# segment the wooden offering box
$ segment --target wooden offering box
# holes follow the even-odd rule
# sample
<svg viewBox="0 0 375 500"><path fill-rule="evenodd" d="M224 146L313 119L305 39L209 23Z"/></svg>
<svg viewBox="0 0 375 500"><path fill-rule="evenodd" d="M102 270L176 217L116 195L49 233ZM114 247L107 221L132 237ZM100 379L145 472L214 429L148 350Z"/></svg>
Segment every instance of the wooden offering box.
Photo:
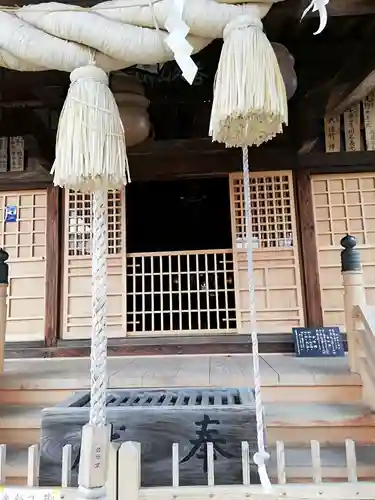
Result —
<svg viewBox="0 0 375 500"><path fill-rule="evenodd" d="M207 442L213 442L215 465L215 484L242 484L241 441L249 441L250 459L256 450L256 422L254 397L252 389L190 389L134 390L109 391L107 402L107 418L112 427L112 441L120 443L127 441L137 441L141 443L142 463L142 486L170 486L172 482L172 443L179 443L180 465L180 485L207 485ZM64 403L51 408L44 409L42 413L40 481L40 486L54 486L59 484L61 480L62 447L70 443L73 448L72 468L74 485L76 485L80 451L81 434L82 426L89 420L90 395L81 391ZM254 464L251 462L251 482L258 483L258 476Z"/></svg>

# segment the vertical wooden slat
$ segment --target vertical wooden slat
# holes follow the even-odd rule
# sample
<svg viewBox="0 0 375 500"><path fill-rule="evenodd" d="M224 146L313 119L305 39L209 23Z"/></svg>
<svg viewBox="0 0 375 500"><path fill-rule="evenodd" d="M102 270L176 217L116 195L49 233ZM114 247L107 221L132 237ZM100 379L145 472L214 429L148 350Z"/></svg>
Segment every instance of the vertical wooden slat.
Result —
<svg viewBox="0 0 375 500"><path fill-rule="evenodd" d="M190 263L190 255L186 255L187 261L187 287L189 300L188 301L188 325L190 331L192 328L192 319L191 300L191 282Z"/></svg>
<svg viewBox="0 0 375 500"><path fill-rule="evenodd" d="M305 305L305 321L307 326L312 327L319 327L323 326L322 302L319 274L319 268L318 255L314 217L313 199L310 174L306 170L298 169L294 173L296 199L297 203L297 214L300 244L300 255L302 286L304 291Z"/></svg>
<svg viewBox="0 0 375 500"><path fill-rule="evenodd" d="M355 442L350 439L346 439L345 443L346 453L347 473L348 481L351 483L356 483L358 479L357 474L357 464L356 455Z"/></svg>
<svg viewBox="0 0 375 500"><path fill-rule="evenodd" d="M200 331L201 327L201 318L202 320L201 314L201 310L200 291L200 281L199 264L200 266L199 260L199 256L200 255L196 254L196 278L197 298L197 307L198 315L197 313L198 321L198 328Z"/></svg>
<svg viewBox="0 0 375 500"><path fill-rule="evenodd" d="M27 477L27 487L37 487L39 480L39 460L40 458L38 445L33 445L28 448L28 454Z"/></svg>
<svg viewBox="0 0 375 500"><path fill-rule="evenodd" d="M44 340L47 347L55 346L59 335L60 305L60 287L61 269L60 258L61 254L60 249L60 188L51 186L47 188L47 210L46 239L46 270L45 293L45 312L44 335Z"/></svg>
<svg viewBox="0 0 375 500"><path fill-rule="evenodd" d="M311 443L311 455L312 461L313 481L316 485L322 483L322 473L321 462L320 449L320 445L318 441L312 440Z"/></svg>
<svg viewBox="0 0 375 500"><path fill-rule="evenodd" d="M6 445L2 444L1 446L0 444L0 485L4 485L5 484L6 476L6 469L5 471L6 463Z"/></svg>
<svg viewBox="0 0 375 500"><path fill-rule="evenodd" d="M172 486L175 488L179 486L179 444L177 443L173 443L172 450Z"/></svg>
<svg viewBox="0 0 375 500"><path fill-rule="evenodd" d="M250 485L251 480L250 477L250 461L249 448L249 444L246 440L241 443L242 457L242 470L243 484L246 485Z"/></svg>
<svg viewBox="0 0 375 500"><path fill-rule="evenodd" d="M10 137L9 142L9 147L10 167L10 171L23 171L25 167L24 156L25 156L24 145L24 137L20 136L16 136L14 137Z"/></svg>
<svg viewBox="0 0 375 500"><path fill-rule="evenodd" d="M118 462L119 464L118 485L118 493L117 500L138 500L141 481L141 447L139 443L133 442L127 442L122 444L119 450L119 458Z"/></svg>
<svg viewBox="0 0 375 500"><path fill-rule="evenodd" d="M286 483L285 457L284 441L277 441L276 445L277 459L277 466L278 484L285 485Z"/></svg>
<svg viewBox="0 0 375 500"><path fill-rule="evenodd" d="M326 153L340 152L341 146L340 128L341 120L341 116L335 117L324 118L325 139L325 147Z"/></svg>
<svg viewBox="0 0 375 500"><path fill-rule="evenodd" d="M72 469L72 445L68 444L63 447L62 454L62 468L61 485L63 488L67 488L71 487L72 483L72 479L71 475Z"/></svg>
<svg viewBox="0 0 375 500"><path fill-rule="evenodd" d="M360 151L361 147L360 126L360 104L357 104L344 113L345 144L346 151L351 152L356 151Z"/></svg>
<svg viewBox="0 0 375 500"><path fill-rule="evenodd" d="M0 172L7 172L8 164L8 137L0 137Z"/></svg>
<svg viewBox="0 0 375 500"><path fill-rule="evenodd" d="M117 500L118 474L117 466L118 456L118 445L114 444L115 443L110 443L108 457L108 469L106 487L106 492L107 500Z"/></svg>
<svg viewBox="0 0 375 500"><path fill-rule="evenodd" d="M214 456L213 443L208 441L207 446L207 480L208 486L214 486L215 482L214 475Z"/></svg>
<svg viewBox="0 0 375 500"><path fill-rule="evenodd" d="M363 101L364 125L365 129L366 145L368 151L372 151L375 150L375 93L373 90Z"/></svg>

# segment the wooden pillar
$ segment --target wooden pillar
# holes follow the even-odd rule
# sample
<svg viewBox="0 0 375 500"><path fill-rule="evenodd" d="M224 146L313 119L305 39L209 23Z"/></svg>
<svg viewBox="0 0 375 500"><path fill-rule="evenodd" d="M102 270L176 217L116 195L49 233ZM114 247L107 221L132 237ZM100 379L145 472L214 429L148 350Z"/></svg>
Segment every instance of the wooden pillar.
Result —
<svg viewBox="0 0 375 500"><path fill-rule="evenodd" d="M341 269L343 278L344 292L345 326L347 336L349 368L352 372L359 373L358 361L359 349L357 335L357 331L361 329L357 319L354 317L353 312L355 306L362 306L366 305L366 301L365 290L363 282L363 272L360 260L360 256L359 252L356 248L356 238L352 236L348 235L341 239L341 246L345 248L341 253Z"/></svg>
<svg viewBox="0 0 375 500"><path fill-rule="evenodd" d="M5 340L7 317L7 293L9 281L8 274L8 265L6 261L9 257L8 253L4 250L0 248L0 375L4 369L4 356Z"/></svg>
<svg viewBox="0 0 375 500"><path fill-rule="evenodd" d="M294 180L295 194L297 205L297 221L299 232L299 238L301 270L302 288L304 292L305 306L305 318L306 326L311 327L319 327L323 326L323 321L321 291L319 275L318 253L314 218L313 201L311 182L311 176L306 170L298 169L294 173Z"/></svg>
<svg viewBox="0 0 375 500"><path fill-rule="evenodd" d="M59 334L60 322L60 282L61 272L60 225L60 210L61 204L60 189L50 185L47 189L47 214L46 237L46 275L45 292L46 296L45 305L45 316L44 339L46 347L50 347L56 345Z"/></svg>

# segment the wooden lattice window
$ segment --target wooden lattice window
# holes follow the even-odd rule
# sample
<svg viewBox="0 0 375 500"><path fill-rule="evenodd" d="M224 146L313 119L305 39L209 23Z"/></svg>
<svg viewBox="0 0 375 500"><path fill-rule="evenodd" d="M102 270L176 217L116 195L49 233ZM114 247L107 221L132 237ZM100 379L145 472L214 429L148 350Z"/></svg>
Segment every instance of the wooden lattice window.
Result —
<svg viewBox="0 0 375 500"><path fill-rule="evenodd" d="M216 251L183 253L175 252L171 254L129 254L127 260L127 332L152 332L159 331L163 332L198 331L228 331L236 328L236 315L233 264L233 257L231 251L221 250Z"/></svg>
<svg viewBox="0 0 375 500"><path fill-rule="evenodd" d="M0 236L0 246L6 249L9 254L11 259L36 258L45 257L46 253L46 238L45 234L46 214L46 196L44 192L26 192L21 192L5 193L0 195L0 221L1 225ZM11 207L15 214L12 219L7 219L7 213Z"/></svg>
<svg viewBox="0 0 375 500"><path fill-rule="evenodd" d="M288 175L272 175L274 176L254 177L250 177L250 196L251 202L252 224L253 244L254 248L293 247L292 215L291 202L291 190L290 179ZM243 180L241 177L233 179L233 199L235 230L236 241L239 248L245 246L247 237L246 233L244 187Z"/></svg>
<svg viewBox="0 0 375 500"><path fill-rule="evenodd" d="M69 255L74 256L91 255L92 239L92 220L93 216L92 209L92 195L75 191L69 191L68 198L68 245ZM120 254L122 250L122 192L118 191L109 191L108 196L108 254Z"/></svg>
<svg viewBox="0 0 375 500"><path fill-rule="evenodd" d="M313 188L315 207L316 225L319 247L340 247L340 241L343 236L348 233L356 237L358 244L371 245L375 244L375 174L361 174L360 176L350 175L344 177L336 176L330 176L324 179L320 177L313 178Z"/></svg>

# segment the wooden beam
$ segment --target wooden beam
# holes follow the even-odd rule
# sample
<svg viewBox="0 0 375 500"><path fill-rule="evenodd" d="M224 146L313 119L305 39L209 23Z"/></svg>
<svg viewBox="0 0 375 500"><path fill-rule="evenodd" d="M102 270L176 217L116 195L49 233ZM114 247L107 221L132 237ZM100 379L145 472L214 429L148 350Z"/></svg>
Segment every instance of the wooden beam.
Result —
<svg viewBox="0 0 375 500"><path fill-rule="evenodd" d="M29 158L27 168L25 171L15 172L4 172L0 173L0 190L4 191L13 190L36 189L45 188L52 184L52 176L44 169L40 165L38 160L34 158Z"/></svg>
<svg viewBox="0 0 375 500"><path fill-rule="evenodd" d="M327 6L328 16L361 16L375 14L375 4L373 0L330 0ZM305 8L310 4L311 0L301 0L300 12L302 13ZM309 17L316 17L319 15L317 11L309 13Z"/></svg>
<svg viewBox="0 0 375 500"><path fill-rule="evenodd" d="M351 106L365 97L375 86L375 24L373 20L362 25L362 35L358 42L354 43L352 51L345 57L343 64L336 74L329 80L323 83L320 87L313 89L306 94L299 104L301 108L312 119L318 119L323 118L328 115L335 115L340 114Z"/></svg>
<svg viewBox="0 0 375 500"><path fill-rule="evenodd" d="M61 273L61 258L60 237L61 215L61 197L60 188L50 185L47 189L47 216L46 239L46 269L45 292L46 299L45 302L45 317L44 336L45 346L48 347L56 346L58 338L60 315L60 295Z"/></svg>
<svg viewBox="0 0 375 500"><path fill-rule="evenodd" d="M319 273L318 255L314 220L313 201L310 174L303 170L296 170L294 173L295 189L297 205L298 220L300 241L300 261L302 265L301 271L305 302L305 316L306 326L311 327L319 327L323 326L323 320L321 292Z"/></svg>
<svg viewBox="0 0 375 500"><path fill-rule="evenodd" d="M375 4L373 0L330 0L327 6L328 17L360 16L375 14ZM275 9L284 17L286 12L289 17L293 17L299 20L302 14L311 2L311 0L288 0L278 3L271 9L271 13ZM319 13L310 11L306 17L307 19L319 17Z"/></svg>
<svg viewBox="0 0 375 500"><path fill-rule="evenodd" d="M360 151L358 152L347 152L329 153L319 152L302 155L304 154L299 155L299 162L300 168L306 169L310 172L318 173L341 172L346 172L375 171L375 151Z"/></svg>
<svg viewBox="0 0 375 500"><path fill-rule="evenodd" d="M3 110L3 118L0 123L0 136L11 136L22 135L20 136L32 135L36 140L38 148L40 163L46 170L50 171L54 159L55 151L55 133L48 128L37 114L32 109L26 108L17 108L11 110L7 108Z"/></svg>

